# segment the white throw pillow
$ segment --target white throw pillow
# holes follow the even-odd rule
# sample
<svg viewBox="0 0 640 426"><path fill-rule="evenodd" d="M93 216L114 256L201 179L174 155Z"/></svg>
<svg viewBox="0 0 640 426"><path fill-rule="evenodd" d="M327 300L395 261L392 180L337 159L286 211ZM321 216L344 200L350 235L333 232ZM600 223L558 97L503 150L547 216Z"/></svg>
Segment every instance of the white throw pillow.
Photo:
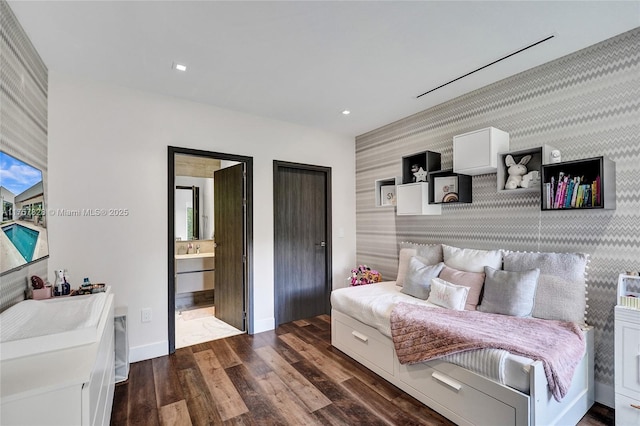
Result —
<svg viewBox="0 0 640 426"><path fill-rule="evenodd" d="M460 248L442 244L444 263L448 266L462 271L473 272L484 272L484 267L488 266L495 269L501 269L502 265L502 250L483 250L464 248Z"/></svg>
<svg viewBox="0 0 640 426"><path fill-rule="evenodd" d="M431 288L428 302L445 308L459 311L464 310L466 301L469 291L469 287L460 286L450 283L439 278L433 278L431 282Z"/></svg>

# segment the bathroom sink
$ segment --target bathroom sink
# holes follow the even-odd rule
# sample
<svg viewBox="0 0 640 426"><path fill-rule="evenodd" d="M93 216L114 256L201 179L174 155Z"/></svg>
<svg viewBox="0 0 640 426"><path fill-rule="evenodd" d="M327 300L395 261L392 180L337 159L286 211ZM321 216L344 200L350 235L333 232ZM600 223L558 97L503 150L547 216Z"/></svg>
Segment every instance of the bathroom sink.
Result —
<svg viewBox="0 0 640 426"><path fill-rule="evenodd" d="M177 254L175 255L175 259L185 259L206 258L210 258L215 257L215 255L212 251L208 253L202 253L182 254Z"/></svg>

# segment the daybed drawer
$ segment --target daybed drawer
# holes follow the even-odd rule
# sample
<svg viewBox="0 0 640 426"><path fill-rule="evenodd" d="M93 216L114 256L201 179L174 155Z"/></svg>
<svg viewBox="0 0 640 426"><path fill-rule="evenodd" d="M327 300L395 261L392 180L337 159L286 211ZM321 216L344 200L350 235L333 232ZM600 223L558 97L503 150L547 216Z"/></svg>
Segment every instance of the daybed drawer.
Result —
<svg viewBox="0 0 640 426"><path fill-rule="evenodd" d="M398 378L405 383L424 395L464 418L470 423L478 425L488 425L515 424L516 413L514 408L474 388L432 368L425 363L413 365L399 365Z"/></svg>
<svg viewBox="0 0 640 426"><path fill-rule="evenodd" d="M335 331L337 339L346 349L351 351L389 373L393 375L394 351L391 341L379 339L378 336L383 336L376 330L370 327L352 320L353 324L346 324L340 321L335 322L336 327Z"/></svg>

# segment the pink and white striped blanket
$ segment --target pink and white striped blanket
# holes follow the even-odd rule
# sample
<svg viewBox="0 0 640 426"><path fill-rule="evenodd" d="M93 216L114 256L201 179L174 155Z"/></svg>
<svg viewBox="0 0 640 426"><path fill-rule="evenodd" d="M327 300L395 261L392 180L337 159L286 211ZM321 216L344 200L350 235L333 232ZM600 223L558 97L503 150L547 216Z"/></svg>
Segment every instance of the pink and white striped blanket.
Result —
<svg viewBox="0 0 640 426"><path fill-rule="evenodd" d="M559 401L567 394L576 367L582 358L586 346L583 333L576 323L530 318L522 318L476 311L458 311L421 306L401 302L394 307L390 316L392 338L399 361L403 364L413 364L464 351L489 348L501 349L542 362L549 387L555 399Z"/></svg>

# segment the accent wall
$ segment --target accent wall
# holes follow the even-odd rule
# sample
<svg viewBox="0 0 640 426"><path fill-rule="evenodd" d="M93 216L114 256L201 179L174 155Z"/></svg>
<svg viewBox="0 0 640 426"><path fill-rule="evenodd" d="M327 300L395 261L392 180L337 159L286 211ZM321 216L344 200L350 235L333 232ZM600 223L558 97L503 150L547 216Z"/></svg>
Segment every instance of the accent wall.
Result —
<svg viewBox="0 0 640 426"><path fill-rule="evenodd" d="M357 260L381 271L386 280L396 276L398 245L401 241L440 243L469 248L589 253L587 322L596 330L596 399L613 406L614 355L613 308L616 303L616 285L619 272L640 270L640 29L636 29L577 52L490 85L365 134L356 138L356 190ZM476 176L472 178L473 204L442 205L442 216L396 216L393 207L374 207L374 180L401 175L401 157L427 150L441 152L443 169L452 169L452 137L490 126L510 133L510 150L515 151L547 144L560 149L563 161L604 155L616 162L617 210L540 211L540 193L496 193L496 173Z"/></svg>
<svg viewBox="0 0 640 426"><path fill-rule="evenodd" d="M0 0L0 149L12 156L17 158L42 171L46 197L48 184L47 149L48 116L47 118L48 70L7 3ZM48 261L44 259L11 273L4 275L0 278L0 312L25 299L29 276L34 275L47 277Z"/></svg>

